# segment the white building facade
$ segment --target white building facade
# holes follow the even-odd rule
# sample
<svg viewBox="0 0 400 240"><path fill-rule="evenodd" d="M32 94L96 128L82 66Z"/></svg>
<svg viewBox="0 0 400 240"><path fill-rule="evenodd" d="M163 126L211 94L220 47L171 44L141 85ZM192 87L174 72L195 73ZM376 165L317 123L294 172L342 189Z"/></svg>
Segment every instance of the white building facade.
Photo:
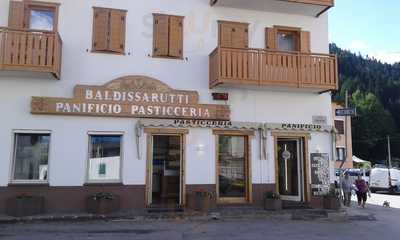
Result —
<svg viewBox="0 0 400 240"><path fill-rule="evenodd" d="M149 207L189 207L192 194L204 190L212 193L213 203L261 205L264 193L270 191L278 193L285 200L320 206L320 197L334 180L335 149L330 91L337 88L336 57L329 55L328 24L327 9L333 6L333 1L249 1L248 5L244 1L172 0L127 1L119 0L48 0L44 2L0 0L0 7L0 66L1 119L0 138L0 212L5 211L7 199L22 195L44 195L46 211L84 212L86 198L101 191L119 195L121 209L143 209Z"/></svg>

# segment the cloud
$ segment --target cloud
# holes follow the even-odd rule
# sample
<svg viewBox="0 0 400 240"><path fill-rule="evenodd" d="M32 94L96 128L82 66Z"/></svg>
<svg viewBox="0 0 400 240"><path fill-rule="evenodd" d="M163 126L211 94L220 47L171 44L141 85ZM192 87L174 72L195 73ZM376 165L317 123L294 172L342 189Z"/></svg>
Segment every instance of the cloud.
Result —
<svg viewBox="0 0 400 240"><path fill-rule="evenodd" d="M400 62L400 52L379 52L372 55L372 56L378 60L380 60L382 62L391 64L395 63Z"/></svg>
<svg viewBox="0 0 400 240"><path fill-rule="evenodd" d="M400 52L390 52L381 50L373 49L370 48L367 43L364 42L359 40L354 40L348 45L347 49L355 53L359 53L363 56L367 56L367 55L372 58L374 58L384 63L388 63L391 64L395 63L400 62Z"/></svg>
<svg viewBox="0 0 400 240"><path fill-rule="evenodd" d="M368 45L365 42L357 40L355 40L351 42L349 46L349 49L356 52L368 49Z"/></svg>

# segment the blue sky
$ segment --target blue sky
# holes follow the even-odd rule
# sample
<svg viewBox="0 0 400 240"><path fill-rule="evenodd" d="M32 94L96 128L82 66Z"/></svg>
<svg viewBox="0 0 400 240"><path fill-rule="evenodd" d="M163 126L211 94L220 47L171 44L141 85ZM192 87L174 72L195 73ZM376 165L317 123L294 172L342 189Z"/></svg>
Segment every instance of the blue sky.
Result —
<svg viewBox="0 0 400 240"><path fill-rule="evenodd" d="M350 50L354 52L360 52L364 55L368 55L373 56L381 61L391 63L396 62L400 62L400 0L335 0L335 7L330 10L330 41L336 43L339 47Z"/></svg>

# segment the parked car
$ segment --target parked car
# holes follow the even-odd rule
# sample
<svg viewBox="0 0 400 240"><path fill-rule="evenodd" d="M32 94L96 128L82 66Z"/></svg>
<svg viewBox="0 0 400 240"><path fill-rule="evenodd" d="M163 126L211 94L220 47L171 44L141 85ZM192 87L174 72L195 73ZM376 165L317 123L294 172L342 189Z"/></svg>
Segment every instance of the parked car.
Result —
<svg viewBox="0 0 400 240"><path fill-rule="evenodd" d="M343 175L347 173L349 176L349 177L354 183L356 179L357 179L360 174L364 180L365 180L368 185L370 181L370 170L368 169L346 169L345 171L344 169Z"/></svg>
<svg viewBox="0 0 400 240"><path fill-rule="evenodd" d="M381 166L376 167L376 166L371 170L370 179L370 188L371 192L382 191L396 191L400 183L400 170L395 168L391 168L390 171L391 184L392 188L390 188L389 181L389 171L387 167Z"/></svg>

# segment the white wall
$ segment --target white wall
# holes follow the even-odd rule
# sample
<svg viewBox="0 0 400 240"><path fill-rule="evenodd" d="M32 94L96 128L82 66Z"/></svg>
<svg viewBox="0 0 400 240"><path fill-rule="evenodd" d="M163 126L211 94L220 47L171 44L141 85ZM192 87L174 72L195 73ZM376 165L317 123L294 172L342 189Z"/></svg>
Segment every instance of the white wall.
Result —
<svg viewBox="0 0 400 240"><path fill-rule="evenodd" d="M217 20L230 20L250 23L250 47L264 48L264 28L273 25L283 25L299 27L311 31L313 52L328 53L328 20L326 14L318 18L305 16L215 7L209 7L209 0L149 0L145 1L107 0L51 0L60 3L59 30L63 42L62 76L60 81L40 78L36 75L21 77L20 73L6 74L0 73L0 109L1 113L0 144L0 187L8 184L11 165L12 129L36 129L52 131L49 173L51 186L79 186L84 184L87 158L88 131L124 131L124 154L122 178L124 184L145 184L145 138L141 137L142 159L137 160L134 130L136 119L127 119L82 117L40 116L30 114L30 101L32 96L65 97L72 97L73 87L78 84L101 85L115 78L127 75L145 75L159 79L174 88L199 91L201 103L213 103L208 85L208 55L217 45ZM231 107L233 121L310 123L313 115L324 115L328 117L328 122L332 122L329 94L322 94L242 89L223 89L230 94L228 103ZM91 53L93 6L127 9L126 56ZM154 58L148 57L152 52L152 16L154 12L159 12L185 16L184 54L188 61ZM191 129L188 138L187 184L210 184L215 182L215 140L209 129ZM253 147L253 182L258 183L265 183L274 181L271 146L269 142L268 161L259 162L259 142L255 137L252 141ZM9 0L0 0L0 26L7 26L8 8ZM199 155L195 147L200 143L204 144L204 155Z"/></svg>

